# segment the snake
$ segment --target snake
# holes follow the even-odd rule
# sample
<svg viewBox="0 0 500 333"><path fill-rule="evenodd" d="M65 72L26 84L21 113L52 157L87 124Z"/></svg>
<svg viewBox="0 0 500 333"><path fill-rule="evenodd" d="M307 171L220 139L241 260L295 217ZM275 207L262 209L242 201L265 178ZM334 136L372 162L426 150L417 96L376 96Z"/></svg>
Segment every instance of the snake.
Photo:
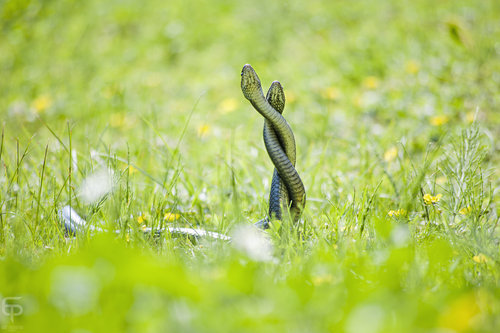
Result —
<svg viewBox="0 0 500 333"><path fill-rule="evenodd" d="M277 80L272 83L265 98L264 97L260 80L253 68L248 64L243 67L241 75L241 88L244 95L265 119L263 131L264 143L269 156L275 167L271 187L269 199L269 216L254 224L265 229L269 227L269 221L283 219L283 209L290 210L291 217L294 223L298 222L306 202L306 193L302 181L295 168L296 158L296 151L295 140L292 129L282 115L285 104L285 97L282 85ZM76 213L71 206L66 206L59 210L59 215L69 236L87 230L95 232L105 232L101 228L90 225ZM172 227L154 230L150 228L143 229L144 233L153 233L157 235L164 233L184 235L196 238L207 237L231 241L230 236L200 229Z"/></svg>
<svg viewBox="0 0 500 333"><path fill-rule="evenodd" d="M290 201L287 188L284 182L282 181L276 168L274 169L269 198L269 217L266 222L270 219L282 220L282 209L289 209ZM279 81L274 81L267 92L266 99L273 108L281 114L283 113L285 102L285 95L282 86ZM266 149L268 152L272 151L273 147L278 144L283 147L283 144L278 136L276 139L276 134L272 127L272 124L265 118L263 130L263 136ZM293 141L293 146L291 150L289 158L295 167L296 154L295 141Z"/></svg>
<svg viewBox="0 0 500 333"><path fill-rule="evenodd" d="M273 82L268 92L267 97L264 97L260 80L257 74L250 64L248 64L243 67L241 74L241 89L245 98L250 101L255 110L261 114L265 119L264 130L264 140L268 154L276 170L273 175L273 180L271 184L269 218L274 219L282 218L281 210L283 203L288 204L288 199L290 202L290 212L292 219L295 223L299 220L306 203L306 194L304 185L298 173L295 168L296 156L296 151L295 140L292 129L281 113L283 111L285 102L283 90L281 84L277 81ZM264 219L256 223L265 228L268 226L268 219ZM283 184L286 189L286 192L283 188ZM288 195L284 194L285 191Z"/></svg>

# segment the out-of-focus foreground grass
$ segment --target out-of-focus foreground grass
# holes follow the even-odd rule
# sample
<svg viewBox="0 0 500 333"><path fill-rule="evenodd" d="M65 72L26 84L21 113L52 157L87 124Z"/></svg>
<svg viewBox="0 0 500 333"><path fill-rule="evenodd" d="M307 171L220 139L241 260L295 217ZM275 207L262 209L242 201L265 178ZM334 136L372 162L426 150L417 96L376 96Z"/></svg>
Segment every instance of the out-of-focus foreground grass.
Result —
<svg viewBox="0 0 500 333"><path fill-rule="evenodd" d="M500 3L496 1L126 1L0 1L0 110L2 131L0 155L0 330L109 332L208 331L491 332L500 330L499 176L500 96ZM273 227L266 239L245 227L265 216L272 168L262 141L262 118L242 96L239 85L240 69L250 62L260 75L265 90L272 80L281 80L288 100L284 114L294 131L298 150L297 167L309 195L302 223L295 229ZM235 235L233 242L200 241L169 237L152 238L141 233L143 226L156 227L167 224L193 226ZM57 210L70 203L88 222L121 232L115 236L86 233L68 238L60 224Z"/></svg>

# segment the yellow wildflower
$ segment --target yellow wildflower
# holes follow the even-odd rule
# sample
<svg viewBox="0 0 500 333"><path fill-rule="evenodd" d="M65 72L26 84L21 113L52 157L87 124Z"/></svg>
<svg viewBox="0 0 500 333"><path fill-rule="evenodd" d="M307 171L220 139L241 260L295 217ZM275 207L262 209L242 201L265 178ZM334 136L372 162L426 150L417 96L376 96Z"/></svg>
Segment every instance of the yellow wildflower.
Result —
<svg viewBox="0 0 500 333"><path fill-rule="evenodd" d="M438 194L434 196L432 196L432 195L428 193L423 196L424 203L427 205L433 205L440 201L442 194Z"/></svg>
<svg viewBox="0 0 500 333"><path fill-rule="evenodd" d="M447 177L443 176L439 176L441 177L437 177L436 180L436 184L441 185L445 183L446 183L447 179Z"/></svg>
<svg viewBox="0 0 500 333"><path fill-rule="evenodd" d="M328 87L322 91L322 96L327 99L330 100L337 100L340 94L338 88L331 86L332 87Z"/></svg>
<svg viewBox="0 0 500 333"><path fill-rule="evenodd" d="M468 207L465 207L459 210L459 212L461 215L465 215L469 214L472 210L472 207L470 206L466 206Z"/></svg>
<svg viewBox="0 0 500 333"><path fill-rule="evenodd" d="M222 113L228 113L232 112L237 109L238 104L238 100L234 98L226 98L220 102L218 106L218 110Z"/></svg>
<svg viewBox="0 0 500 333"><path fill-rule="evenodd" d="M134 166L130 165L127 167L129 173L132 174L136 173L138 171Z"/></svg>
<svg viewBox="0 0 500 333"><path fill-rule="evenodd" d="M475 119L476 115L476 112L471 111L466 114L466 119L467 123L473 123Z"/></svg>
<svg viewBox="0 0 500 333"><path fill-rule="evenodd" d="M124 112L117 112L110 115L109 122L110 126L115 128L124 127L125 123L126 125L127 120Z"/></svg>
<svg viewBox="0 0 500 333"><path fill-rule="evenodd" d="M389 216L394 217L392 216L396 217L405 216L406 214L406 210L402 209L397 209L399 210L390 210L388 213Z"/></svg>
<svg viewBox="0 0 500 333"><path fill-rule="evenodd" d="M202 138L206 136L209 132L210 130L210 126L207 124L203 124L199 126L198 125L197 133L198 137Z"/></svg>
<svg viewBox="0 0 500 333"><path fill-rule="evenodd" d="M165 212L164 218L167 222L171 222L176 220L180 218L181 216L181 215L177 213L167 212L166 214Z"/></svg>
<svg viewBox="0 0 500 333"><path fill-rule="evenodd" d="M384 154L384 159L386 162L390 162L396 158L398 153L398 151L396 147L391 147L393 148L389 148Z"/></svg>
<svg viewBox="0 0 500 333"><path fill-rule="evenodd" d="M439 327L446 328L454 332L468 332L473 331L474 320L480 311L480 309L477 303L475 295L473 293L469 293L460 296L448 305L441 313L439 319Z"/></svg>
<svg viewBox="0 0 500 333"><path fill-rule="evenodd" d="M143 213L145 214L141 214L137 219L138 224L142 224L149 220L150 220L150 215L147 213Z"/></svg>
<svg viewBox="0 0 500 333"><path fill-rule="evenodd" d="M410 60L406 63L405 68L406 72L410 74L415 74L419 72L420 66L418 62L414 60Z"/></svg>
<svg viewBox="0 0 500 333"><path fill-rule="evenodd" d="M326 274L326 275L313 276L312 281L313 285L317 286L325 284L331 284L333 281L333 276L330 274Z"/></svg>
<svg viewBox="0 0 500 333"><path fill-rule="evenodd" d="M449 117L445 115L437 115L439 116L434 116L430 118L430 124L434 126L441 126L449 122Z"/></svg>
<svg viewBox="0 0 500 333"><path fill-rule="evenodd" d="M362 95L358 95L353 98L353 104L357 107L363 107L364 102L363 97Z"/></svg>
<svg viewBox="0 0 500 333"><path fill-rule="evenodd" d="M484 254L480 253L477 255L473 256L473 258L472 258L474 262L479 263L485 263L487 260L486 256Z"/></svg>
<svg viewBox="0 0 500 333"><path fill-rule="evenodd" d="M32 108L33 108L37 111L35 112L42 112L49 108L52 104L52 102L53 102L51 97L47 95L41 95L36 98L36 100L35 98L31 104Z"/></svg>
<svg viewBox="0 0 500 333"><path fill-rule="evenodd" d="M379 85L379 81L377 77L371 76L365 77L362 83L363 86L368 89L376 89Z"/></svg>

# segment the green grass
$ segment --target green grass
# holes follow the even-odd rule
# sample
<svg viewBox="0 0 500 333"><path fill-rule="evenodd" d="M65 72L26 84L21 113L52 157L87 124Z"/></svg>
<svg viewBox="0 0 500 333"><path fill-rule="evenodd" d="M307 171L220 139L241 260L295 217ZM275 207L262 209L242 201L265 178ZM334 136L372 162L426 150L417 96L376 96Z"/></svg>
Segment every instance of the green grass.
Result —
<svg viewBox="0 0 500 333"><path fill-rule="evenodd" d="M0 300L16 296L24 312L10 321L3 311L0 315L0 330L95 332L200 332L279 332L497 332L500 328L499 174L500 100L500 4L496 1L291 1L287 2L245 1L24 1L0 0L0 110L2 132L0 146ZM298 150L297 169L305 184L308 200L301 224L292 229L275 225L268 233L272 252L260 257L239 238L230 243L142 235L138 219L148 226L192 226L230 234L265 217L273 168L262 141L263 119L241 95L239 74L244 63L250 63L259 74L265 88L274 80L281 80L288 100L284 114L294 131ZM118 235L82 233L73 239L66 237L58 217L58 209L71 204L88 222L121 231ZM110 173L114 190L92 200L82 194L90 176Z"/></svg>

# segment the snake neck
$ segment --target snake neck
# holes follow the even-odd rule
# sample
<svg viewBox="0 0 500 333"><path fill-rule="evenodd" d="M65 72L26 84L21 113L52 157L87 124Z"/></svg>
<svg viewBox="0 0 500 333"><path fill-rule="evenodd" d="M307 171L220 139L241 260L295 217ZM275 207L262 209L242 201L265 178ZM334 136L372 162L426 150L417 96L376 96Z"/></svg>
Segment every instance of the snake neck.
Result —
<svg viewBox="0 0 500 333"><path fill-rule="evenodd" d="M275 143L270 138L270 132L275 130L274 129L271 123L266 119L265 120L263 134L265 146L268 153ZM287 156L290 160L295 167L296 161L296 151L293 147L289 147L290 151L287 155ZM278 142L285 152L286 152L286 146L287 142L283 140L279 137L277 135L277 138Z"/></svg>
<svg viewBox="0 0 500 333"><path fill-rule="evenodd" d="M289 125L282 115L272 108L269 104L265 99L263 95L261 95L260 98L249 100L254 107L272 126L278 135L278 137L283 138L283 147L286 155L294 159L293 163L295 164L296 149L295 140L291 127Z"/></svg>

